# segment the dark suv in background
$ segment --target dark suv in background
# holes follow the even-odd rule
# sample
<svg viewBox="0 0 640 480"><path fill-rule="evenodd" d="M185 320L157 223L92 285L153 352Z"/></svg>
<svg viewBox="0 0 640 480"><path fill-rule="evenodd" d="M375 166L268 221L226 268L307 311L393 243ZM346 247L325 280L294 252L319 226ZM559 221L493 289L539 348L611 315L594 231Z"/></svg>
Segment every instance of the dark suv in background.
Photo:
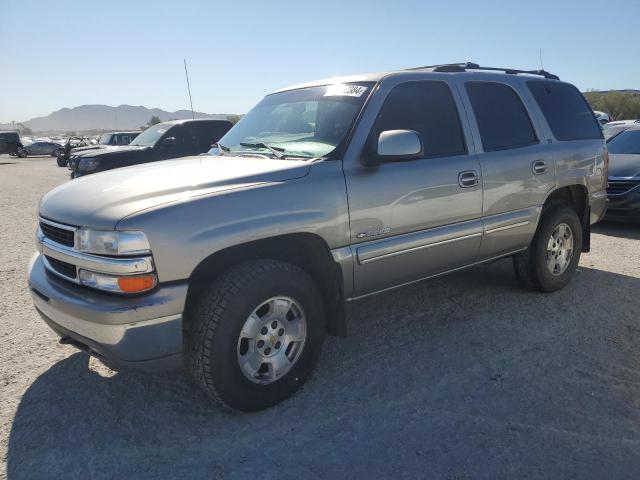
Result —
<svg viewBox="0 0 640 480"><path fill-rule="evenodd" d="M9 154L13 154L18 153L18 149L22 147L20 141L19 134L14 131L0 131L0 154L5 153Z"/></svg>
<svg viewBox="0 0 640 480"><path fill-rule="evenodd" d="M227 120L194 119L196 120L178 120L159 123L149 128L136 137L128 146L123 146L116 149L89 150L79 154L69 166L72 171L71 178L122 167L161 160L177 158L206 152L232 127L232 123Z"/></svg>

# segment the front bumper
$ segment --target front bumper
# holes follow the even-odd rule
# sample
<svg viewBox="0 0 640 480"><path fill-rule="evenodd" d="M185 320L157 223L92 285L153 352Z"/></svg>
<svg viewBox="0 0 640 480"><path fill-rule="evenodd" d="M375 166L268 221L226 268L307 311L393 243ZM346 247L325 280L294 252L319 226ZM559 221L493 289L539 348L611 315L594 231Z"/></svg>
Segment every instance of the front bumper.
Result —
<svg viewBox="0 0 640 480"><path fill-rule="evenodd" d="M609 193L608 197L609 203L605 219L610 220L628 222L636 222L640 221L640 185L620 194L615 194Z"/></svg>
<svg viewBox="0 0 640 480"><path fill-rule="evenodd" d="M29 289L36 309L50 327L68 343L72 343L93 355L103 358L115 365L154 370L180 367L182 360L182 318L188 287L186 282L159 286L148 294L130 297L107 294L77 285L47 272L42 255L35 253L29 265Z"/></svg>

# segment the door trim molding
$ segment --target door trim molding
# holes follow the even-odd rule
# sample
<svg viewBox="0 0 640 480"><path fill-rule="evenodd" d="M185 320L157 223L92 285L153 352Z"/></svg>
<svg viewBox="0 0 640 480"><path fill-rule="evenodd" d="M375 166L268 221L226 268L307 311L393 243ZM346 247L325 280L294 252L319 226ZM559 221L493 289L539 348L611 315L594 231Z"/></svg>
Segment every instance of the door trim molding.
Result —
<svg viewBox="0 0 640 480"><path fill-rule="evenodd" d="M359 300L364 298L382 293L426 280L438 277L479 265L490 262L516 254L527 249L527 246L494 256L459 267L435 274L426 276L420 278L367 293L353 297L347 298L346 301L349 302Z"/></svg>
<svg viewBox="0 0 640 480"><path fill-rule="evenodd" d="M395 256L438 246L451 243L481 236L482 232L479 232L439 241L437 241L418 246L404 249L368 258L364 259L359 258L358 263L362 265Z"/></svg>
<svg viewBox="0 0 640 480"><path fill-rule="evenodd" d="M410 253L455 242L481 237L483 233L483 224L482 219L472 220L394 236L378 239L368 242L354 245L355 254L358 265L363 265L403 254Z"/></svg>
<svg viewBox="0 0 640 480"><path fill-rule="evenodd" d="M523 221L516 223L507 225L494 228L486 230L485 233L487 234L491 234L497 232L528 225L530 224L530 221Z"/></svg>

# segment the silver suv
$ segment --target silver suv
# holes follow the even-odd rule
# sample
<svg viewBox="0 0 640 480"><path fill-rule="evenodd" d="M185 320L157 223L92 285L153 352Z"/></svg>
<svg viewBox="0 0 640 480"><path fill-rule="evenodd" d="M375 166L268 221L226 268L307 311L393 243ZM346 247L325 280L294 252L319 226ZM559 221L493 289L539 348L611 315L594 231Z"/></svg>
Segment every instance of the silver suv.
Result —
<svg viewBox="0 0 640 480"><path fill-rule="evenodd" d="M346 335L345 302L506 256L512 256L516 277L526 286L546 293L561 289L572 279L581 253L589 249L590 225L600 220L606 209L607 152L600 128L584 98L575 87L544 71L529 72L481 68L473 64L455 64L326 80L288 88L268 95L221 139L214 154L112 170L62 185L46 194L39 205L38 250L30 265L29 286L37 310L64 343L72 344L116 367L168 368L183 365L198 385L212 398L236 410L255 411L274 405L294 393L309 377L319 357L325 334Z"/></svg>

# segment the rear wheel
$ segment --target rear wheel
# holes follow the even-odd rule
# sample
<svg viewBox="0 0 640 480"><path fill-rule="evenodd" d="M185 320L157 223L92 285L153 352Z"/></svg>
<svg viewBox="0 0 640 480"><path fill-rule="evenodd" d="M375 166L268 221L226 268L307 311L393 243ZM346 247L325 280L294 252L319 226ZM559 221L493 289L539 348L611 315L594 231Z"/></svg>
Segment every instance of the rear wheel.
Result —
<svg viewBox="0 0 640 480"><path fill-rule="evenodd" d="M582 227L576 211L567 205L559 205L549 209L544 213L532 242L527 250L514 256L513 260L515 273L518 278L525 286L545 292L557 291L567 285L575 273L579 261L582 248Z"/></svg>
<svg viewBox="0 0 640 480"><path fill-rule="evenodd" d="M187 365L191 375L202 389L213 399L233 409L243 411L258 411L279 403L297 391L310 375L319 357L325 334L325 323L322 298L318 287L308 274L294 265L272 260L259 260L241 264L230 269L205 290L194 306L191 329L187 335L186 348Z"/></svg>

